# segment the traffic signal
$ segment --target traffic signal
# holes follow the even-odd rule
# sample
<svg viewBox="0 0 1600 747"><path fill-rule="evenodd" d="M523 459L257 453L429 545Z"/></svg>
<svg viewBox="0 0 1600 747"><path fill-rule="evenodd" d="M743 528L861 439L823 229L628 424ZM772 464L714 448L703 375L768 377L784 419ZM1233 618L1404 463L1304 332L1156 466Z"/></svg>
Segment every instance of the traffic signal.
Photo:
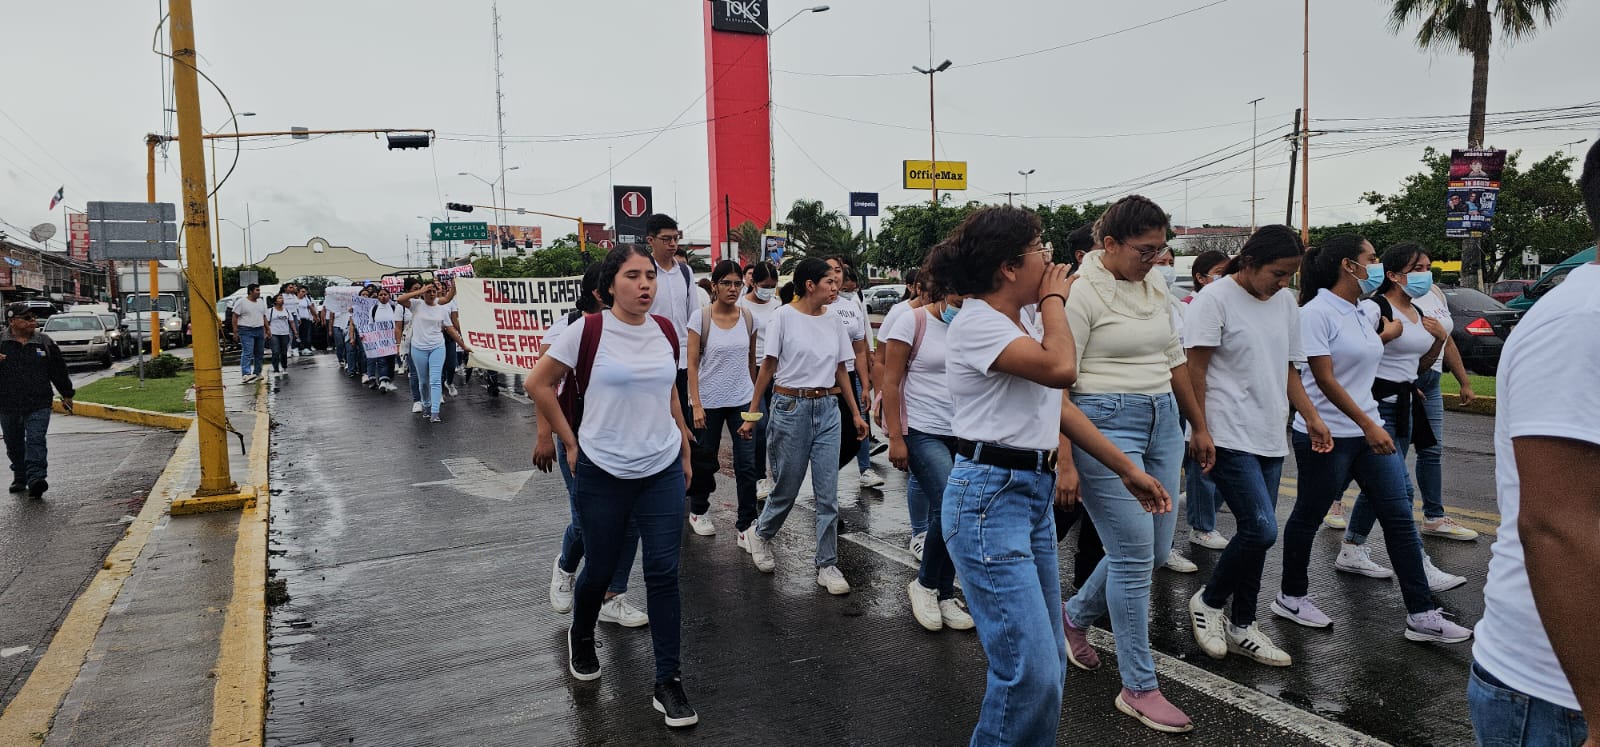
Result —
<svg viewBox="0 0 1600 747"><path fill-rule="evenodd" d="M427 134L387 134L388 150L417 148L418 149L431 147L431 136Z"/></svg>
<svg viewBox="0 0 1600 747"><path fill-rule="evenodd" d="M446 203L446 211L451 211L467 213L471 213L474 209L474 205L450 202L452 203Z"/></svg>

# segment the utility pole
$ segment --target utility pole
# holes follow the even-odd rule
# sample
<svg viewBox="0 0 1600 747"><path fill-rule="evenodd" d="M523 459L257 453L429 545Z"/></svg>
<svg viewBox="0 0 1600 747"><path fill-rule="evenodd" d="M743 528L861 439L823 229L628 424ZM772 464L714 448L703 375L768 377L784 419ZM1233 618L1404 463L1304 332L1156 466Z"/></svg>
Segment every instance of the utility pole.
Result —
<svg viewBox="0 0 1600 747"><path fill-rule="evenodd" d="M1251 209L1251 228L1252 234L1257 227L1257 185L1258 141L1258 116L1259 104L1265 97L1260 97L1248 103L1252 106L1252 176Z"/></svg>
<svg viewBox="0 0 1600 747"><path fill-rule="evenodd" d="M1289 181L1285 225L1293 225L1295 194L1296 170L1300 144L1301 110L1297 109L1294 116L1292 133L1289 138L1291 145L1291 157L1289 163Z"/></svg>
<svg viewBox="0 0 1600 747"><path fill-rule="evenodd" d="M1301 235L1303 243L1309 243L1309 147L1310 127L1309 104L1309 62L1310 12L1311 0L1304 0L1303 72L1303 102L1300 115L1302 126L1300 130L1301 180Z"/></svg>
<svg viewBox="0 0 1600 747"><path fill-rule="evenodd" d="M1185 203L1184 225L1186 229L1186 234L1188 229L1192 227L1190 220L1189 186L1190 178L1183 178Z"/></svg>
<svg viewBox="0 0 1600 747"><path fill-rule="evenodd" d="M200 482L196 496L214 496L238 492L230 476L226 427L227 419L221 378L218 321L212 310L216 303L211 251L204 146L196 63L197 57L191 0L171 0L169 24L173 65L174 104L177 110L190 302L190 306L202 313L190 314L193 334L196 412L200 461Z"/></svg>
<svg viewBox="0 0 1600 747"><path fill-rule="evenodd" d="M1014 206L1014 197L1020 193L1014 192L1006 192L1004 193L1000 193L1006 195L1008 199L1008 206ZM863 230L865 230L865 221L863 220ZM863 219L866 217L863 215Z"/></svg>
<svg viewBox="0 0 1600 747"><path fill-rule="evenodd" d="M1023 203L1024 207L1026 207L1028 202L1029 182L1029 177L1036 172L1036 169L1031 168L1026 170L1019 170L1018 173L1024 178Z"/></svg>
<svg viewBox="0 0 1600 747"><path fill-rule="evenodd" d="M503 103L504 98L502 90L503 74L501 69L502 55L500 49L501 36L498 25L500 20L497 3L492 5L493 19L493 39L496 98L497 136L497 150L499 162L500 206L508 205L506 194L505 175L507 170L505 164L504 118ZM497 227L504 226L504 211L495 211ZM500 240L496 235L494 249L495 257L499 257L501 248L499 244Z"/></svg>

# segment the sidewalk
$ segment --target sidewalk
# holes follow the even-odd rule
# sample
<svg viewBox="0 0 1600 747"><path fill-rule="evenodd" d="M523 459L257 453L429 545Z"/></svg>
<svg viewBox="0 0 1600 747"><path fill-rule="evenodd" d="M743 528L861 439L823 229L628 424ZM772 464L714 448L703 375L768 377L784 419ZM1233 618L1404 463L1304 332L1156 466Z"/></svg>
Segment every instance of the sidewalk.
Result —
<svg viewBox="0 0 1600 747"><path fill-rule="evenodd" d="M219 652L230 641L223 628L236 614L235 590L260 598L260 571L253 588L236 584L235 557L242 527L250 523L252 511L172 517L166 511L173 500L189 494L199 483L196 431L192 430L179 442L138 515L67 613L50 645L0 717L0 744L91 745L202 744L211 740L217 712L212 696L220 675ZM267 421L258 422L257 387L240 385L237 368L224 371L228 419L244 436L244 452L237 437L229 435L231 475L242 486L264 480L266 451L253 448Z"/></svg>

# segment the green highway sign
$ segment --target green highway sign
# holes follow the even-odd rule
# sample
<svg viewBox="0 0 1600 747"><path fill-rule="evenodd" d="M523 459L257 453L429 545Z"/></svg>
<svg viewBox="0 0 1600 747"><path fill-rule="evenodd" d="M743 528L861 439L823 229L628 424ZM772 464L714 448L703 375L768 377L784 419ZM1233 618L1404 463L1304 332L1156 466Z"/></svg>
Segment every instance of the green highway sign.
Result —
<svg viewBox="0 0 1600 747"><path fill-rule="evenodd" d="M431 241L455 241L488 240L488 224L484 222L461 222L439 223L431 223L429 236Z"/></svg>

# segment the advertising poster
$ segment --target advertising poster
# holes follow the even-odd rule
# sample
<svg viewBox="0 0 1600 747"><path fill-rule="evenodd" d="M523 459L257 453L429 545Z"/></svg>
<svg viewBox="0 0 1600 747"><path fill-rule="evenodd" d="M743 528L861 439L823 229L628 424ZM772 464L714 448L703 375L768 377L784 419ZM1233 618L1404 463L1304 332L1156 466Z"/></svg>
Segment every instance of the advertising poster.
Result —
<svg viewBox="0 0 1600 747"><path fill-rule="evenodd" d="M502 247L513 245L518 248L529 249L543 248L542 226L500 226L492 223L487 225L490 237L496 237L496 241L484 240L467 240L460 242L470 246L492 246L497 244Z"/></svg>
<svg viewBox="0 0 1600 747"><path fill-rule="evenodd" d="M390 321L379 322L374 319L374 311L378 303L376 299L358 296L353 299L352 319L366 355L369 359L398 354L398 344L395 333L394 323Z"/></svg>
<svg viewBox="0 0 1600 747"><path fill-rule="evenodd" d="M468 365L508 374L527 374L534 368L546 335L557 320L574 310L581 291L581 276L559 278L482 279L464 277L457 282L456 301L460 310L461 333L467 344L474 349Z"/></svg>
<svg viewBox="0 0 1600 747"><path fill-rule="evenodd" d="M1492 227L1506 156L1505 150L1452 150L1446 202L1446 236L1450 238L1482 238Z"/></svg>
<svg viewBox="0 0 1600 747"><path fill-rule="evenodd" d="M782 259L787 243L787 235L768 232L763 237L763 246L762 257L776 266L781 266Z"/></svg>

